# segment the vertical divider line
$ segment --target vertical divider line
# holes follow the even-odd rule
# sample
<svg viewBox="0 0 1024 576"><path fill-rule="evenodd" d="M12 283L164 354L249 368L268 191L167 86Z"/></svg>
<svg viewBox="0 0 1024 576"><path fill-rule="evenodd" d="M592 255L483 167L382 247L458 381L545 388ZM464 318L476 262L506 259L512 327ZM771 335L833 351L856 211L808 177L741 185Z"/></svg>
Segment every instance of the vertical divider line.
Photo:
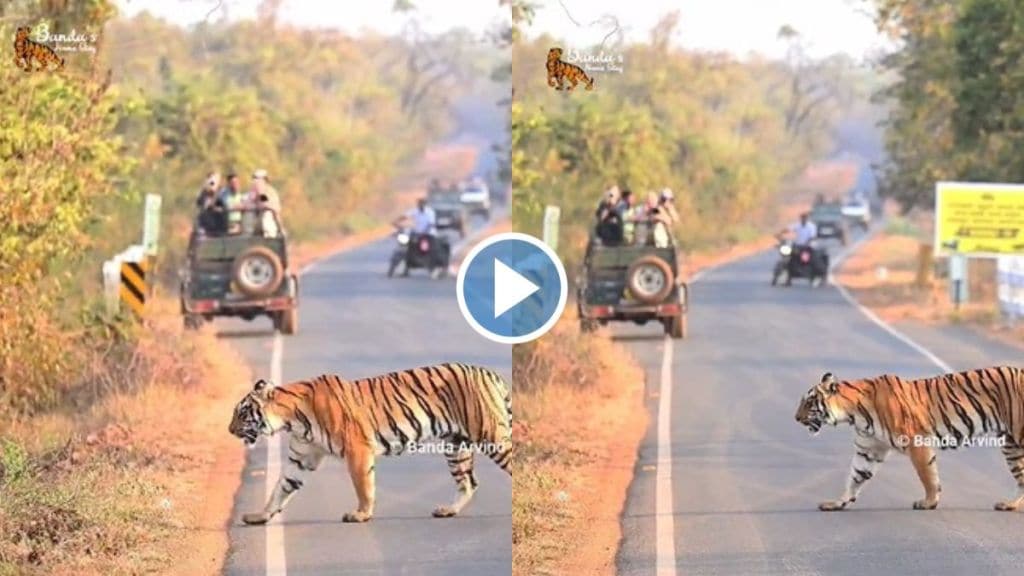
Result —
<svg viewBox="0 0 1024 576"><path fill-rule="evenodd" d="M266 575L271 576L286 576L287 570L284 530L280 514L264 526L266 537L265 549L266 555ZM268 502L281 475L281 435L274 435L267 439L267 460L265 480L265 497ZM273 385L282 385L283 338L280 332L275 332L272 348L270 372Z"/></svg>

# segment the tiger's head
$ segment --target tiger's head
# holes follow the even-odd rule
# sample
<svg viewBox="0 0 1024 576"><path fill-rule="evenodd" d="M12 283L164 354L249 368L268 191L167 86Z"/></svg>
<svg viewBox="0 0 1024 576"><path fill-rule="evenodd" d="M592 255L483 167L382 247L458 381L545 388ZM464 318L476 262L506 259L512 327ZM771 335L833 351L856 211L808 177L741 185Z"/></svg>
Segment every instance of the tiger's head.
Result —
<svg viewBox="0 0 1024 576"><path fill-rule="evenodd" d="M795 418L798 423L807 427L812 435L817 435L824 424L836 424L836 420L829 407L828 399L838 392L839 384L831 372L827 372L822 377L820 383L811 388L803 397L796 413Z"/></svg>
<svg viewBox="0 0 1024 576"><path fill-rule="evenodd" d="M549 50L547 57L547 62L555 61L560 59L563 53L562 49L558 47L554 47Z"/></svg>
<svg viewBox="0 0 1024 576"><path fill-rule="evenodd" d="M276 389L261 378L254 385L253 389L236 405L229 428L230 433L243 440L246 446L250 447L255 444L260 435L271 435L279 429L285 426L285 421L280 415L275 402Z"/></svg>
<svg viewBox="0 0 1024 576"><path fill-rule="evenodd" d="M25 26L17 27L16 34L16 40L22 40L28 38L31 29Z"/></svg>

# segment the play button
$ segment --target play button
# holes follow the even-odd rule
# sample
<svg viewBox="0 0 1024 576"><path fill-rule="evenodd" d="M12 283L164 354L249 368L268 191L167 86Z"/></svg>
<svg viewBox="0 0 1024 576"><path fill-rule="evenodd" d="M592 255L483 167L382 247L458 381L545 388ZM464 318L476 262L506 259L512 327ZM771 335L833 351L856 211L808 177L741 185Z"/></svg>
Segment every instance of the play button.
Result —
<svg viewBox="0 0 1024 576"><path fill-rule="evenodd" d="M498 318L510 309L540 289L538 286L505 264L500 260L494 259L494 317Z"/></svg>
<svg viewBox="0 0 1024 576"><path fill-rule="evenodd" d="M515 344L530 341L544 334L557 322L565 307L567 295L567 284L565 270L554 251L535 237L520 233L504 233L487 238L470 251L459 270L457 282L457 296L460 308L469 325L484 337L500 343Z"/></svg>

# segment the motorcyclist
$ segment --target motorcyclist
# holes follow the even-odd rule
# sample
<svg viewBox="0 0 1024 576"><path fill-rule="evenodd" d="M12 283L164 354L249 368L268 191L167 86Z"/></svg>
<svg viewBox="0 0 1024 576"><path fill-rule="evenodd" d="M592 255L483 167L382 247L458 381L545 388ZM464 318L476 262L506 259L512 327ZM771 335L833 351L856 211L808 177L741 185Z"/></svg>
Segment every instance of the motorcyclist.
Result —
<svg viewBox="0 0 1024 576"><path fill-rule="evenodd" d="M799 222L782 231L782 234L789 233L793 234L793 241L796 246L808 246L817 236L817 227L814 222L810 221L809 214L805 212L801 214Z"/></svg>
<svg viewBox="0 0 1024 576"><path fill-rule="evenodd" d="M429 206L425 197L421 197L417 199L416 206L394 220L392 224L396 227L401 227L407 225L411 227L412 234L417 235L421 235L436 236L436 215L434 209Z"/></svg>
<svg viewBox="0 0 1024 576"><path fill-rule="evenodd" d="M800 221L780 232L777 236L781 239L787 235L792 235L793 243L793 253L797 254L804 248L810 249L813 264L818 266L820 270L827 271L829 264L829 255L822 250L816 249L812 242L817 238L817 227L814 222L809 219L809 214L805 212L800 215ZM797 261L794 257L790 262L791 267L799 266ZM791 282L792 273L787 279L787 285Z"/></svg>

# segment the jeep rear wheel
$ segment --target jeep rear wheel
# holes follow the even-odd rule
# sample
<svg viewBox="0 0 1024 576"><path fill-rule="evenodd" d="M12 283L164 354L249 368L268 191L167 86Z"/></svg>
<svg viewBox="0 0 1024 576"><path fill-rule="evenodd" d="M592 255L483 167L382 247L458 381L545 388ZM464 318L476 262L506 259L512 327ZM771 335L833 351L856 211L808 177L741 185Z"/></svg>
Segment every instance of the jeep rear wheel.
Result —
<svg viewBox="0 0 1024 576"><path fill-rule="evenodd" d="M630 265L627 271L626 279L628 288L633 297L638 301L645 304L654 304L663 302L669 295L674 287L674 275L669 265L666 261L654 255L650 255L639 258Z"/></svg>
<svg viewBox="0 0 1024 576"><path fill-rule="evenodd" d="M281 260L272 250L264 246L254 246L245 250L235 258L232 269L232 278L235 284L242 293L252 297L263 297L268 296L277 290L284 278L284 272Z"/></svg>

